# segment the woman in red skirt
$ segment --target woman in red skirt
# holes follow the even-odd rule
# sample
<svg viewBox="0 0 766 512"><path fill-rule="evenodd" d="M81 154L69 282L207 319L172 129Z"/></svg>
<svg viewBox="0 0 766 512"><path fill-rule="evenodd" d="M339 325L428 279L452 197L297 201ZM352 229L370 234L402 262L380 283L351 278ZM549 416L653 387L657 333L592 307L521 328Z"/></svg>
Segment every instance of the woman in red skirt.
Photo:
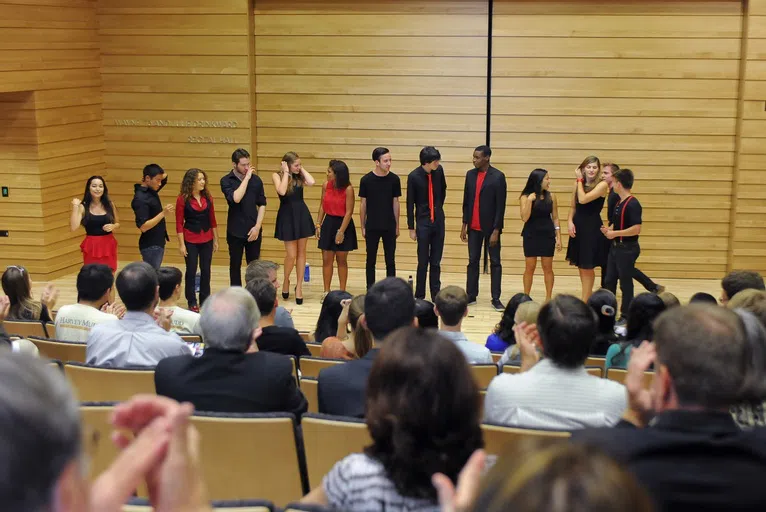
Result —
<svg viewBox="0 0 766 512"><path fill-rule="evenodd" d="M120 226L116 208L109 198L106 184L102 176L92 176L87 180L83 199L73 198L72 203L72 210L70 218L70 227L73 232L81 225L85 228L86 236L80 247L83 254L83 264L97 263L106 264L115 272L117 268L117 242L113 234Z"/></svg>

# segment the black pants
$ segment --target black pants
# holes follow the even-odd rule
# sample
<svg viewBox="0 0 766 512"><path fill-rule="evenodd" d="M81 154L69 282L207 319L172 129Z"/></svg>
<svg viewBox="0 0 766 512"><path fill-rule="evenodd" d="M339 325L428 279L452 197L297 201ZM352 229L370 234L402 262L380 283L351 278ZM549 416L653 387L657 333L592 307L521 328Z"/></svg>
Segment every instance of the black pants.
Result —
<svg viewBox="0 0 766 512"><path fill-rule="evenodd" d="M210 294L211 266L213 251L213 241L199 244L184 241L187 252L185 276L185 294L189 307L196 305L201 306ZM198 259L200 270L200 280L199 303L197 300L195 290L195 278L198 266Z"/></svg>
<svg viewBox="0 0 766 512"><path fill-rule="evenodd" d="M634 295L633 279L635 271L635 263L640 254L640 247L638 242L629 242L623 243L617 242L613 242L609 252L605 282L605 287L615 294L618 279L622 293L621 307L620 309L622 317L627 317L629 307Z"/></svg>
<svg viewBox="0 0 766 512"><path fill-rule="evenodd" d="M416 281L415 298L425 298L426 273L430 264L430 276L429 283L430 287L431 299L434 300L440 289L440 276L441 270L440 263L443 255L445 232L445 227L443 222L431 223L420 223L416 226L417 248L417 255L418 259Z"/></svg>
<svg viewBox="0 0 766 512"><path fill-rule="evenodd" d="M652 279L637 268L634 267L633 279L638 282L645 289L649 292L656 293L658 289L658 286ZM606 281L607 265L604 265L601 269L601 287L606 289Z"/></svg>
<svg viewBox="0 0 766 512"><path fill-rule="evenodd" d="M227 233L227 242L229 250L230 262L229 261L230 271L230 286L242 286L241 273L241 265L243 252L245 253L245 257L248 264L252 261L259 259L261 250L262 230L260 231L258 239L249 243L246 238L242 238L231 235Z"/></svg>
<svg viewBox="0 0 766 512"><path fill-rule="evenodd" d="M490 235L486 235L479 231L468 230L468 242L469 262L467 268L467 279L466 292L470 299L477 298L479 289L479 265L483 246L487 246L490 259L491 293L492 300L499 300L501 293L502 267L500 253L501 247L500 238L494 247L489 244Z"/></svg>
<svg viewBox="0 0 766 512"><path fill-rule="evenodd" d="M395 259L396 241L396 234L395 230L376 230L366 229L366 282L368 290L374 284L376 275L376 270L377 252L381 238L383 242L386 269L386 276L391 277L396 275Z"/></svg>

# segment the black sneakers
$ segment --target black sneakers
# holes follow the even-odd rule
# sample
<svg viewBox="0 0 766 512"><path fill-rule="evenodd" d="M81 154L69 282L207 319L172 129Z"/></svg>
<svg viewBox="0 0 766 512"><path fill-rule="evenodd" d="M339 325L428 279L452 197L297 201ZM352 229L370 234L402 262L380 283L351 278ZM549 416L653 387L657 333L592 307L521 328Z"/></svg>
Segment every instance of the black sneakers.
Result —
<svg viewBox="0 0 766 512"><path fill-rule="evenodd" d="M491 302L492 307L497 311L502 312L504 311L505 307L499 299L493 299Z"/></svg>

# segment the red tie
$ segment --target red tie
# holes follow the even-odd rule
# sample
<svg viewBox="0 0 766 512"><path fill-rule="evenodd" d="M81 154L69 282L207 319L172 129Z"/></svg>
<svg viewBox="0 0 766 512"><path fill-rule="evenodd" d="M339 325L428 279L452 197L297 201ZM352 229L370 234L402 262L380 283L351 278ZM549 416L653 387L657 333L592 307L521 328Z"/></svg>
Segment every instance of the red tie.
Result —
<svg viewBox="0 0 766 512"><path fill-rule="evenodd" d="M433 224L434 221L434 209L433 188L432 177L431 173L428 173L428 194L430 213L430 219Z"/></svg>

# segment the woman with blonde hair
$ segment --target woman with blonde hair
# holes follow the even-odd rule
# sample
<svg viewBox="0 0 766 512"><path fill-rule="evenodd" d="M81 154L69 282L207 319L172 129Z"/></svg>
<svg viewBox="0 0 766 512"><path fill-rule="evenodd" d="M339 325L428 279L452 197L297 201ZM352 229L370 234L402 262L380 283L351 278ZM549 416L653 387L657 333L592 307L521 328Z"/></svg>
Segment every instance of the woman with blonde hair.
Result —
<svg viewBox="0 0 766 512"><path fill-rule="evenodd" d="M290 275L295 267L296 272L295 301L297 305L303 304L302 288L304 267L306 263L306 249L308 238L315 235L315 226L308 208L304 200L304 187L313 185L316 181L303 167L299 156L294 152L288 152L283 157L280 171L272 175L273 183L280 200L280 204L276 220L275 237L284 242L286 253L284 263L284 276L282 294L283 299L289 299Z"/></svg>
<svg viewBox="0 0 766 512"><path fill-rule="evenodd" d="M569 237L566 258L570 263L578 268L582 287L581 299L586 302L592 293L595 280L595 268L605 265L608 252L608 242L600 230L602 225L601 212L609 189L608 185L602 178L602 173L600 161L596 156L589 156L575 169L576 180L572 197L570 210L568 216L568 231Z"/></svg>

